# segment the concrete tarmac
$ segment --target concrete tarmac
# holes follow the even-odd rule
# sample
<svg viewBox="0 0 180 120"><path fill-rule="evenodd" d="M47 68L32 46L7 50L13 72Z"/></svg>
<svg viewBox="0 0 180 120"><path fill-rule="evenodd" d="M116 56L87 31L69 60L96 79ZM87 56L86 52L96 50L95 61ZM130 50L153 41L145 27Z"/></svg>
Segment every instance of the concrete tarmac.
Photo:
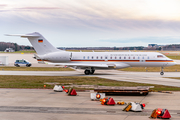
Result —
<svg viewBox="0 0 180 120"><path fill-rule="evenodd" d="M53 90L43 89L0 89L0 118L3 120L43 120L68 120L66 119L83 120L87 119L90 120L99 120L103 119L110 120L108 119L119 120L150 120L149 116L150 116L152 111L156 108L167 108L172 116L171 120L180 120L180 109L179 107L180 103L179 98L180 100L180 92L174 92L173 94L163 93L155 93L153 92L146 96L112 96L116 103L118 101L122 101L129 102L134 101L147 104L143 112L125 112L121 110L126 106L122 105L108 106L101 105L99 101L90 101L90 92L77 92L78 96L69 96L64 92L54 92Z"/></svg>

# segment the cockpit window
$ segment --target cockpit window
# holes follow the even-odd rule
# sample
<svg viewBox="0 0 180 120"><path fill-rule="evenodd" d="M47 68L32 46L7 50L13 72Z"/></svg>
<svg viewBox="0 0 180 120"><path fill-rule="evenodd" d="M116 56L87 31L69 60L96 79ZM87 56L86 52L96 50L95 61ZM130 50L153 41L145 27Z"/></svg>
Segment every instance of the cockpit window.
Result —
<svg viewBox="0 0 180 120"><path fill-rule="evenodd" d="M157 58L164 58L164 56L162 55L157 55Z"/></svg>

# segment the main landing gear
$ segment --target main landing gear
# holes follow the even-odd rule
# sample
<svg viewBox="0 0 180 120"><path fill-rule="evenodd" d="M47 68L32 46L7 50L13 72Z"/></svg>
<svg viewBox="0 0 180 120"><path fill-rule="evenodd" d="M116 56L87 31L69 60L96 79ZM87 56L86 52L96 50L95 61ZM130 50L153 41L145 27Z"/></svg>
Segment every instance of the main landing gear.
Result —
<svg viewBox="0 0 180 120"><path fill-rule="evenodd" d="M161 70L160 75L164 75L164 71L162 70L165 68L161 67Z"/></svg>
<svg viewBox="0 0 180 120"><path fill-rule="evenodd" d="M85 75L94 74L95 70L93 69L89 70L87 69L84 71Z"/></svg>

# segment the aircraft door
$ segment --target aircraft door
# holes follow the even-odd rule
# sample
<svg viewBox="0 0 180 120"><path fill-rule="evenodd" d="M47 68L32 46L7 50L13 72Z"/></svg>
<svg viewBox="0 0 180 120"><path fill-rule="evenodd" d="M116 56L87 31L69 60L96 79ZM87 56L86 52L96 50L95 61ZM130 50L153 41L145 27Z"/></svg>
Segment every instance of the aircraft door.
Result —
<svg viewBox="0 0 180 120"><path fill-rule="evenodd" d="M72 51L70 54L70 61L72 58Z"/></svg>
<svg viewBox="0 0 180 120"><path fill-rule="evenodd" d="M108 55L105 55L105 61L108 61Z"/></svg>

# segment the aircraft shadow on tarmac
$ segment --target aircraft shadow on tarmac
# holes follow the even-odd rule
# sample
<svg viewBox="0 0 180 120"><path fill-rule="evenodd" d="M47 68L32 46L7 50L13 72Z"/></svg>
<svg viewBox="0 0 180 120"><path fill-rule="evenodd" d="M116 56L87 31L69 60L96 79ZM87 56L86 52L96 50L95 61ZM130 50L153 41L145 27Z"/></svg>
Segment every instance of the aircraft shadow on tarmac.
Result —
<svg viewBox="0 0 180 120"><path fill-rule="evenodd" d="M80 75L86 76L90 76L103 75L116 75L112 73L93 73L95 74L86 75L82 74Z"/></svg>

